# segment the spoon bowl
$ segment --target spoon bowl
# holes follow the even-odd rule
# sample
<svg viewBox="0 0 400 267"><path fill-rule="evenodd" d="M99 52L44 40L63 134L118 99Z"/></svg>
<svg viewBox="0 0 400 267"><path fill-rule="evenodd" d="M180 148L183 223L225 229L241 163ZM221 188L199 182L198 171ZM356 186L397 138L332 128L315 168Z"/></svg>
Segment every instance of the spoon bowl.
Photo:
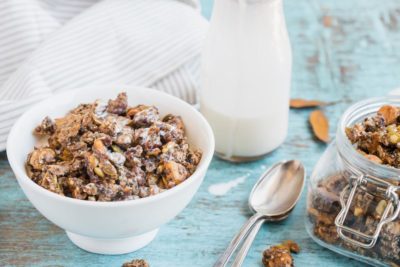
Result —
<svg viewBox="0 0 400 267"><path fill-rule="evenodd" d="M263 174L254 186L251 192L248 200L250 209L255 213L261 214L267 217L279 217L293 209L299 198L303 189L305 180L305 169L299 160L291 160L289 161L285 161L277 164L272 167Z"/></svg>

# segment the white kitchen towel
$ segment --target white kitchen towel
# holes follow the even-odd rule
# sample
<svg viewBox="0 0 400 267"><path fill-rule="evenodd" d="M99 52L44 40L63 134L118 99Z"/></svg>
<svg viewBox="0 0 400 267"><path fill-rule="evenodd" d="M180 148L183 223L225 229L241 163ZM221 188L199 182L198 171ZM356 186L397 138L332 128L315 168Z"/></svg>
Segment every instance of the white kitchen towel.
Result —
<svg viewBox="0 0 400 267"><path fill-rule="evenodd" d="M0 150L4 150L8 133L15 120L30 106L56 92L82 87L91 84L125 84L152 87L173 94L191 103L195 103L199 69L199 55L208 24L199 12L196 0L38 0L5 0L0 2Z"/></svg>

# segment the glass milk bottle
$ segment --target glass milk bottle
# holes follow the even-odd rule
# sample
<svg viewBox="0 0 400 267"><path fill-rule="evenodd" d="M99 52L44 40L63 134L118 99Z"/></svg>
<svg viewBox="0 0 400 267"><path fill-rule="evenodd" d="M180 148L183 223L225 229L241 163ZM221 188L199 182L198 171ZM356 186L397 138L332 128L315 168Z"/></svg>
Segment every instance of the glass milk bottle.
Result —
<svg viewBox="0 0 400 267"><path fill-rule="evenodd" d="M215 0L210 25L209 32L205 42L202 59L202 70L200 99L201 111L211 125L215 134L217 155L225 159L238 162L254 160L259 158L272 151L282 144L287 134L292 60L290 43L286 28L282 4L282 0Z"/></svg>

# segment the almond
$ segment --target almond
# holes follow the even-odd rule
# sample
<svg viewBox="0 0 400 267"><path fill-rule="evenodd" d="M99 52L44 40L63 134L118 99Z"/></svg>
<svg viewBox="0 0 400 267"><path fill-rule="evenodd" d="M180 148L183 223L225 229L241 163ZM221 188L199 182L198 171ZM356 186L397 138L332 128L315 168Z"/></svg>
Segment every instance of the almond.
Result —
<svg viewBox="0 0 400 267"><path fill-rule="evenodd" d="M328 143L330 139L329 134L329 123L327 118L324 113L320 110L315 110L310 114L309 121L311 125L314 135L321 141Z"/></svg>
<svg viewBox="0 0 400 267"><path fill-rule="evenodd" d="M400 115L399 112L398 108L395 107L390 105L384 105L379 109L377 113L382 116L385 120L386 125L388 125L392 124L396 122L398 116Z"/></svg>
<svg viewBox="0 0 400 267"><path fill-rule="evenodd" d="M323 106L327 105L327 103L322 101L315 100L297 99L291 99L290 102L290 107L295 109L310 108Z"/></svg>

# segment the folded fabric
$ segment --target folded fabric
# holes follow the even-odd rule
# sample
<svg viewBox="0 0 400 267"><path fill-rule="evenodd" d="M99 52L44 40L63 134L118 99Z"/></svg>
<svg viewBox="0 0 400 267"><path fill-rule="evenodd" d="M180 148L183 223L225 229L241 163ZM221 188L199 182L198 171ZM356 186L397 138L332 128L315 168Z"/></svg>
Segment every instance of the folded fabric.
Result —
<svg viewBox="0 0 400 267"><path fill-rule="evenodd" d="M208 24L198 11L196 1L192 0L175 1L171 0L107 0L103 1L87 0L62 1L48 0L36 1L26 0L17 1L11 0L0 3L0 150L4 150L7 135L15 120L30 106L56 92L82 87L91 84L125 84L152 87L175 95L191 103L195 103L199 69L199 57L202 41L206 33Z"/></svg>

